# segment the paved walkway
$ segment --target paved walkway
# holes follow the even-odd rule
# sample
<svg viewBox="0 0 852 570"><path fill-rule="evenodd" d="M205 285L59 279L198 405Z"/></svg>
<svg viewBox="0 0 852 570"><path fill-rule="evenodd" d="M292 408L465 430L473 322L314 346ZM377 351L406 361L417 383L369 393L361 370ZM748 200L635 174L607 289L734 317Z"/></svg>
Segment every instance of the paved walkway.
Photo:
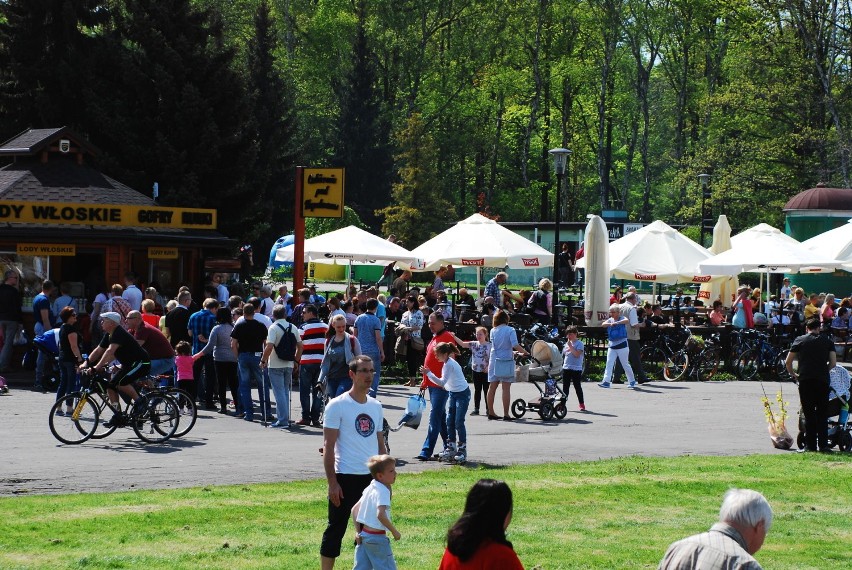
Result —
<svg viewBox="0 0 852 570"><path fill-rule="evenodd" d="M0 396L0 431L3 462L0 466L0 495L120 490L284 481L325 477L318 449L322 443L321 428L302 428L288 432L207 411L200 412L196 426L186 437L158 445L143 445L130 429L120 429L108 438L73 446L60 444L49 431L46 417L55 397L13 387L10 395ZM618 385L606 391L591 383L584 384L588 412L578 412L574 393L569 398L569 414L564 420L546 422L531 414L516 422L489 421L483 416L468 417L469 466L592 460L637 454L649 456L710 455L743 455L757 453L786 453L772 449L763 413L761 383L669 383L655 382L634 391ZM425 423L416 431L406 427L390 436L391 451L400 461L400 473L450 468L435 462L422 463L414 460L425 436ZM406 399L416 389L399 386L381 387L379 395L392 426L403 415ZM792 414L786 424L795 438L798 395L793 384L764 383L771 399L782 386ZM532 399L537 393L531 384L514 385L512 396ZM298 397L294 393L293 416L298 419Z"/></svg>

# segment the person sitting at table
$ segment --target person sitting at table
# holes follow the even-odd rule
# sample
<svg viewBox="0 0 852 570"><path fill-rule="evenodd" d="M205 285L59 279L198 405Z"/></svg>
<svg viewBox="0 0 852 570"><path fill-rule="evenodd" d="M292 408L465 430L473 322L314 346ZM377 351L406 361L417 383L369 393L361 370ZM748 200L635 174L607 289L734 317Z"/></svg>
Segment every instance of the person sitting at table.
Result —
<svg viewBox="0 0 852 570"><path fill-rule="evenodd" d="M770 326L774 327L779 326L785 326L791 323L790 317L781 310L777 308L773 310L770 320Z"/></svg>
<svg viewBox="0 0 852 570"><path fill-rule="evenodd" d="M720 300L713 301L712 309L708 316L709 317L709 321L712 326L720 326L724 323L725 319L724 307Z"/></svg>
<svg viewBox="0 0 852 570"><path fill-rule="evenodd" d="M845 307L841 306L837 311L836 316L832 320L830 325L832 329L847 329L849 325L849 310Z"/></svg>
<svg viewBox="0 0 852 570"><path fill-rule="evenodd" d="M648 317L651 322L657 325L666 325L670 324L670 320L668 316L664 315L662 309L661 305L657 304L651 305L651 315Z"/></svg>
<svg viewBox="0 0 852 570"><path fill-rule="evenodd" d="M617 286L614 291L610 298L610 304L618 304L622 303L623 291L622 287Z"/></svg>
<svg viewBox="0 0 852 570"><path fill-rule="evenodd" d="M473 296L469 294L468 290L463 287L459 289L457 303L459 305L468 305L470 310L474 309L475 304L475 300Z"/></svg>

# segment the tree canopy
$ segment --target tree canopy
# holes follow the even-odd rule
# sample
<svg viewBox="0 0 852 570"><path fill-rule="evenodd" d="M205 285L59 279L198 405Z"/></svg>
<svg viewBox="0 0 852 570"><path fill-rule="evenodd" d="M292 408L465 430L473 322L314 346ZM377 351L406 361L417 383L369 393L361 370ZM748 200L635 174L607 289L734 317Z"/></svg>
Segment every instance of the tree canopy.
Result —
<svg viewBox="0 0 852 570"><path fill-rule="evenodd" d="M376 233L382 228L409 236L408 247L477 210L514 221L553 220L556 188L548 148L571 148L560 219L573 222L610 208L627 210L631 220L697 225L701 219L698 173L710 173L713 212L727 214L736 230L764 221L779 227L786 199L818 183L849 187L852 92L852 7L833 0L358 0L65 0L52 2L0 1L0 136L7 138L27 127L73 126L106 152L102 168L140 190L158 180L166 201L219 208L224 230L237 239L266 239L292 229L292 173L294 165L347 167L347 203Z"/></svg>

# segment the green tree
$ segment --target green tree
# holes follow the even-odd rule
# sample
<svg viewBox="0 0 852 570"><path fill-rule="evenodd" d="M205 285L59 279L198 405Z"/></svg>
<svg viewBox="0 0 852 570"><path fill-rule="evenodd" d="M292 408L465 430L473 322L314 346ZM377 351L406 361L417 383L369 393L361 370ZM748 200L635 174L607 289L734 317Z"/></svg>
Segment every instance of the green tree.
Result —
<svg viewBox="0 0 852 570"><path fill-rule="evenodd" d="M368 228L360 218L355 210L345 205L342 218L307 218L305 221L305 239L314 237L353 225L361 229L368 230Z"/></svg>
<svg viewBox="0 0 852 570"><path fill-rule="evenodd" d="M260 206L254 219L258 245L274 242L283 228L292 227L294 199L294 184L293 175L297 157L296 115L292 80L277 65L276 56L278 41L271 10L268 0L261 0L254 15L254 35L248 41L247 65L251 113L252 136L257 150L257 158L253 172L251 185Z"/></svg>
<svg viewBox="0 0 852 570"><path fill-rule="evenodd" d="M85 132L84 112L88 85L95 70L91 62L100 45L96 30L108 22L109 15L103 2L98 0L69 0L55 1L9 0L0 2L0 136L3 140L27 128L41 128L67 126Z"/></svg>
<svg viewBox="0 0 852 570"><path fill-rule="evenodd" d="M379 226L374 211L389 202L392 171L392 156L389 140L389 121L375 84L375 74L373 56L368 44L366 12L366 0L359 0L357 8L358 21L353 49L353 61L344 81L337 89L340 105L340 111L337 127L337 140L334 164L346 168L346 200L359 214L369 227L375 229Z"/></svg>
<svg viewBox="0 0 852 570"><path fill-rule="evenodd" d="M419 114L414 113L409 119L406 127L397 137L399 152L396 158L401 181L393 185L392 196L392 205L376 211L376 215L384 218L382 233L386 235L393 234L407 247L412 248L428 240L446 227L448 221L447 216L451 209L450 204L442 194L436 169L436 147Z"/></svg>
<svg viewBox="0 0 852 570"><path fill-rule="evenodd" d="M149 189L154 181L159 182L161 202L174 205L219 208L219 228L228 235L246 241L253 239L253 220L260 205L246 179L253 172L255 147L247 128L249 108L245 80L232 67L235 51L223 43L221 22L214 12L194 8L189 0L125 0L123 9L116 17L115 30L108 35L110 50L101 63L101 77L94 90L101 96L90 101L92 141L107 152L103 163L121 179L137 189Z"/></svg>

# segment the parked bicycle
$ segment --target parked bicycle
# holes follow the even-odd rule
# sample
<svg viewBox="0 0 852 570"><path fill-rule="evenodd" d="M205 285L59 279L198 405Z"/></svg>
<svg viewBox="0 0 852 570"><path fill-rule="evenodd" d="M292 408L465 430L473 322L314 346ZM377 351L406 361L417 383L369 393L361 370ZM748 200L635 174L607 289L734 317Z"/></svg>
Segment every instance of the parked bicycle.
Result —
<svg viewBox="0 0 852 570"><path fill-rule="evenodd" d="M653 329L651 342L640 349L640 359L647 375L657 378L663 376L666 380L673 381L679 379L685 372L689 363L688 353L685 348L691 334L687 328L676 327L662 330Z"/></svg>
<svg viewBox="0 0 852 570"><path fill-rule="evenodd" d="M791 381L792 377L787 371L785 362L789 351L789 343L777 344L772 342L768 334L755 331L757 333L752 347L741 353L737 359L736 372L740 380L753 380L760 372L774 374L779 381Z"/></svg>

